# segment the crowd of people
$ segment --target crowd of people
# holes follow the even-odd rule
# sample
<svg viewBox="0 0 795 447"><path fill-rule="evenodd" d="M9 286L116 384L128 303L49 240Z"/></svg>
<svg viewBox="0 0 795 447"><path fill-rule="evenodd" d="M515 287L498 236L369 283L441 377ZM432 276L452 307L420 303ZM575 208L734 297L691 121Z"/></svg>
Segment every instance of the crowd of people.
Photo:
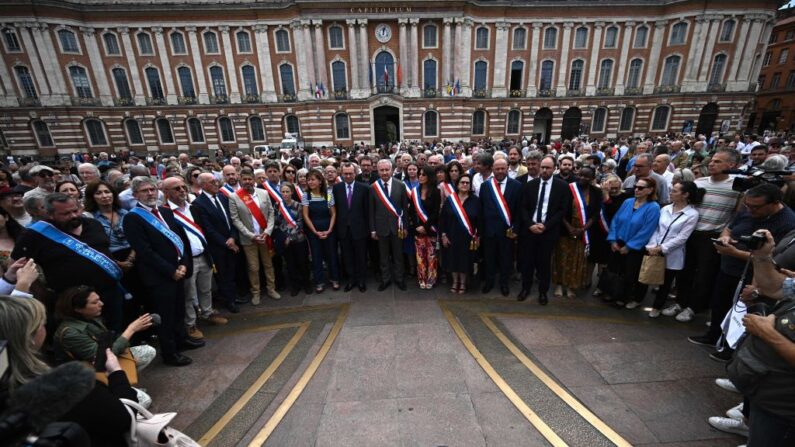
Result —
<svg viewBox="0 0 795 447"><path fill-rule="evenodd" d="M577 139L542 144L535 140L465 143L404 143L374 148L363 143L350 149L324 148L313 150L290 148L263 154L224 153L149 157L79 154L56 165L12 162L0 169L0 292L16 296L0 300L0 339L10 340L12 376L4 391L12 391L48 369L37 351L45 346L55 362L74 360L92 362L105 347L110 368L118 371L117 359L135 358L138 372L156 357L150 334L155 333L159 355L167 366L187 366L193 361L183 352L204 346L202 326L227 324L243 305L313 293L367 292L369 277L381 292L393 286L405 291L410 277L421 290L445 287L453 294L498 292L507 298L516 279L515 300L524 301L533 293L541 306L553 299L572 299L589 291L615 307L634 310L647 302L649 318L668 316L686 324L699 314L710 315L707 333L689 338L692 343L716 347L712 359L729 362L734 349L722 337L723 321L742 285L742 298L759 297L747 264L752 252L745 236L766 229L777 244L787 242L780 267L795 270L795 257L788 251L795 239L789 171L795 172L795 151L780 138L715 136L674 136L592 141ZM664 257L664 279L653 284L652 298L641 277L649 257ZM129 397L130 381L117 378L106 385ZM14 330L33 336L35 343L15 342ZM116 445L112 435L96 434L102 445ZM138 389L137 400L150 399Z"/></svg>

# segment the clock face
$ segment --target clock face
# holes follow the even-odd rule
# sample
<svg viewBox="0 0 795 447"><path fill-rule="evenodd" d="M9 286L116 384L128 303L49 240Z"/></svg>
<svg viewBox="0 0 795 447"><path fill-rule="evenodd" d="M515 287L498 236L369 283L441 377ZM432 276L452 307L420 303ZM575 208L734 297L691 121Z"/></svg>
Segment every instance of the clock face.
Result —
<svg viewBox="0 0 795 447"><path fill-rule="evenodd" d="M378 41L382 43L386 43L391 39L392 33L390 26L386 24L379 24L375 30L375 36Z"/></svg>

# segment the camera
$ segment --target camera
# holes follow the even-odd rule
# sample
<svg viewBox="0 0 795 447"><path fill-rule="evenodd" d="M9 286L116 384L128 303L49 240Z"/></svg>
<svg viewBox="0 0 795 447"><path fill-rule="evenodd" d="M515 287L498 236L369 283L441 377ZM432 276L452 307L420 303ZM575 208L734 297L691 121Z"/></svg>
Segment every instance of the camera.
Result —
<svg viewBox="0 0 795 447"><path fill-rule="evenodd" d="M762 316L767 316L770 312L771 309L769 305L763 302L756 301L747 305L747 311L746 309L747 314L752 314Z"/></svg>
<svg viewBox="0 0 795 447"><path fill-rule="evenodd" d="M747 190L763 183L769 183L781 188L787 183L783 176L788 176L793 173L786 171L768 171L758 168L751 167L747 169L740 169L724 170L723 174L732 174L736 175L732 184L732 190L740 192L745 192Z"/></svg>
<svg viewBox="0 0 795 447"><path fill-rule="evenodd" d="M757 250L763 246L767 239L762 235L754 233L756 234L739 236L737 241L744 244L748 249L752 251Z"/></svg>

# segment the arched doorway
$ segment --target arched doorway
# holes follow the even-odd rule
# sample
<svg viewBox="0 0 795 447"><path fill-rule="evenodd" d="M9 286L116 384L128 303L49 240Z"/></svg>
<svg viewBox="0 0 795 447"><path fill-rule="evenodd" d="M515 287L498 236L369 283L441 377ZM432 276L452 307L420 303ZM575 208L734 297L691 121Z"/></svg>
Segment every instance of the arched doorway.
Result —
<svg viewBox="0 0 795 447"><path fill-rule="evenodd" d="M545 107L540 109L535 113L533 127L533 137L541 144L548 144L549 142L552 129L552 123L553 115L551 110Z"/></svg>
<svg viewBox="0 0 795 447"><path fill-rule="evenodd" d="M582 117L582 113L580 109L576 107L571 107L564 113L561 133L562 139L571 139L578 136L580 133L580 126Z"/></svg>
<svg viewBox="0 0 795 447"><path fill-rule="evenodd" d="M392 93L396 82L395 74L394 59L390 53L386 51L382 51L375 56L375 72L373 75L378 93Z"/></svg>
<svg viewBox="0 0 795 447"><path fill-rule="evenodd" d="M393 106L381 106L373 109L373 121L374 141L376 145L387 144L396 142L400 140L400 112L398 108Z"/></svg>
<svg viewBox="0 0 795 447"><path fill-rule="evenodd" d="M696 131L697 135L702 134L708 137L710 136L714 128L714 126L718 116L719 109L717 103L708 103L703 107L699 116L697 127Z"/></svg>

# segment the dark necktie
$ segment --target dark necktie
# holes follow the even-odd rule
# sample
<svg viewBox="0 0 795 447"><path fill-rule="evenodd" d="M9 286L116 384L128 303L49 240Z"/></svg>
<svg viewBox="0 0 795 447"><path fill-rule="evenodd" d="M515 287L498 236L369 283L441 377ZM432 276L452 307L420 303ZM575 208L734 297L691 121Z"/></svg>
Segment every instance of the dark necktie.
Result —
<svg viewBox="0 0 795 447"><path fill-rule="evenodd" d="M389 198L389 193L388 182L383 182L383 189L387 198Z"/></svg>
<svg viewBox="0 0 795 447"><path fill-rule="evenodd" d="M536 219L536 223L542 223L542 213L543 205L545 200L546 188L546 183L544 180L542 183L541 191L537 206Z"/></svg>
<svg viewBox="0 0 795 447"><path fill-rule="evenodd" d="M156 206L152 210L152 212L155 216L157 218L162 221L163 221L163 219L160 214Z"/></svg>
<svg viewBox="0 0 795 447"><path fill-rule="evenodd" d="M352 200L352 184L347 184L347 204L349 209L351 208Z"/></svg>
<svg viewBox="0 0 795 447"><path fill-rule="evenodd" d="M217 196L213 196L213 199L214 203L222 217L227 227L230 228L230 226L225 213L221 204Z"/></svg>

